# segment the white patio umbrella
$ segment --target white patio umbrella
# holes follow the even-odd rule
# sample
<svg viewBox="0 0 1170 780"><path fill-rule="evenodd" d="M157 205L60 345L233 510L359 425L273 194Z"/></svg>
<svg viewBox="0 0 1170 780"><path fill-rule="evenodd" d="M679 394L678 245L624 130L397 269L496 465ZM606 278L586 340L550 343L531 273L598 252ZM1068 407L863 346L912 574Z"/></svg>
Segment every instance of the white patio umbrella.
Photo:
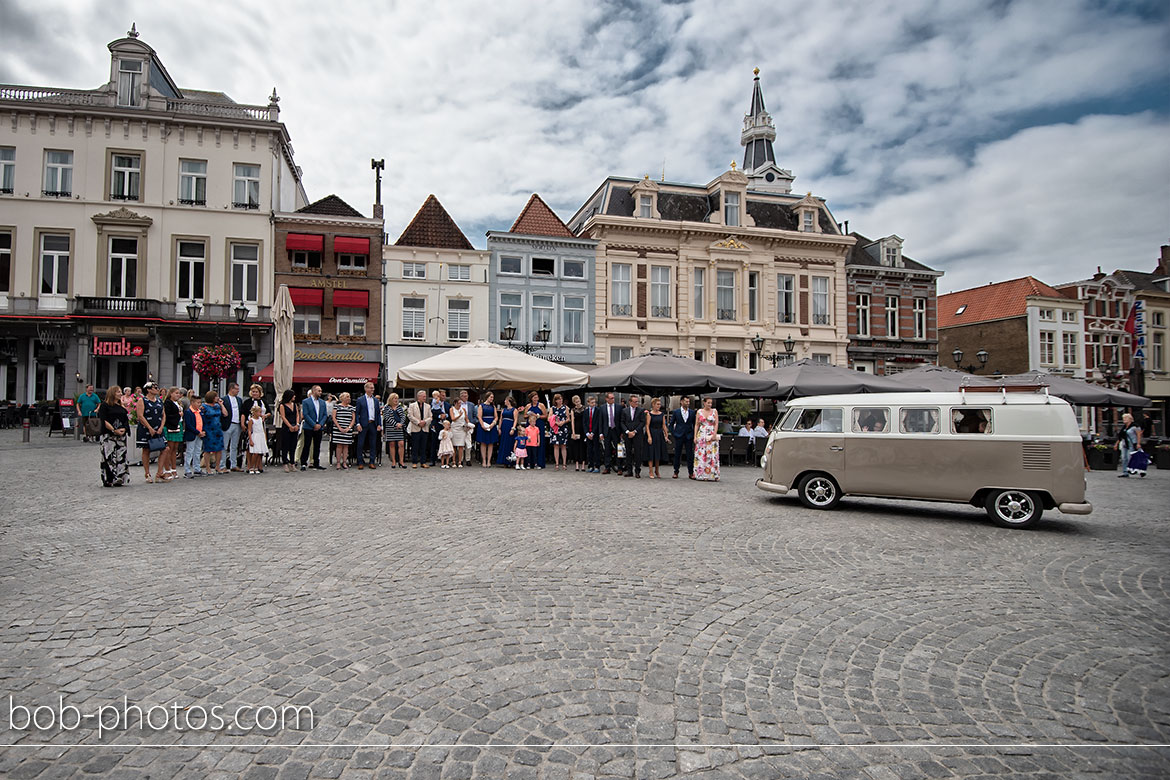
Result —
<svg viewBox="0 0 1170 780"><path fill-rule="evenodd" d="M395 383L398 387L466 387L479 390L546 389L564 386L581 386L587 382L588 375L581 371L544 360L501 345L481 340L423 359L398 370Z"/></svg>
<svg viewBox="0 0 1170 780"><path fill-rule="evenodd" d="M273 383L278 396L286 390L291 389L293 378L295 348L293 330L293 319L295 311L287 285L281 283L270 315L274 324L273 333L274 344Z"/></svg>

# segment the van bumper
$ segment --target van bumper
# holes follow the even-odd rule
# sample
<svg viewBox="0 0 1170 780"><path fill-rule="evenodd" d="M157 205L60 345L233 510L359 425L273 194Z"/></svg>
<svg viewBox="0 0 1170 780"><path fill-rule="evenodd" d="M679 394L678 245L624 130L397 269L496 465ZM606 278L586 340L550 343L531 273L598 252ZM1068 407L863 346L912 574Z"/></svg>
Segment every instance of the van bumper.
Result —
<svg viewBox="0 0 1170 780"><path fill-rule="evenodd" d="M1093 510L1091 503L1086 502L1084 503L1062 503L1057 506L1058 510L1065 514L1085 515L1090 514Z"/></svg>
<svg viewBox="0 0 1170 780"><path fill-rule="evenodd" d="M756 481L756 486L760 489L779 494L787 494L790 490L789 486L768 482L761 478Z"/></svg>

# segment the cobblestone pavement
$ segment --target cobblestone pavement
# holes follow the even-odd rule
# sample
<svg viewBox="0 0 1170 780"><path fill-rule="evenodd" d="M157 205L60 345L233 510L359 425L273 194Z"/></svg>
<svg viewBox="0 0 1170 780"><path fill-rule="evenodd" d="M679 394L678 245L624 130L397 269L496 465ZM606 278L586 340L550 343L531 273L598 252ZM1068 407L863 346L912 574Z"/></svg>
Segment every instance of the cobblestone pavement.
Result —
<svg viewBox="0 0 1170 780"><path fill-rule="evenodd" d="M93 727L41 732L11 728L8 706L0 706L1 726L0 777L25 778L100 772L120 776L475 778L856 777L864 778L1158 776L1170 775L1170 751L1120 745L1170 742L1170 474L1154 472L1144 481L1089 474L1091 517L1050 514L1035 531L1000 530L973 507L848 499L833 513L818 513L754 489L755 469L726 469L721 484L479 469L242 475L147 486L136 469L127 489L100 488L96 447L68 441L18 443L19 433L1 432L0 679L7 705L57 704L59 696L86 713L123 699L138 705L311 705L315 727L262 732L122 729L98 737ZM1082 747L1002 747L1006 743L1076 744Z"/></svg>

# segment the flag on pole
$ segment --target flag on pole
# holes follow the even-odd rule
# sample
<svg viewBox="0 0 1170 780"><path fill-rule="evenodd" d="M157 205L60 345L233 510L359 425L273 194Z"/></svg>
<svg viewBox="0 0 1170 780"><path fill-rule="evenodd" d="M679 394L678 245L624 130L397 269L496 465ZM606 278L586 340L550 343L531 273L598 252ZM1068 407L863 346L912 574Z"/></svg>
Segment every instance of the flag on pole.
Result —
<svg viewBox="0 0 1170 780"><path fill-rule="evenodd" d="M1136 334L1137 328L1137 314L1139 307L1139 303L1135 302L1124 325L1124 331L1132 336Z"/></svg>

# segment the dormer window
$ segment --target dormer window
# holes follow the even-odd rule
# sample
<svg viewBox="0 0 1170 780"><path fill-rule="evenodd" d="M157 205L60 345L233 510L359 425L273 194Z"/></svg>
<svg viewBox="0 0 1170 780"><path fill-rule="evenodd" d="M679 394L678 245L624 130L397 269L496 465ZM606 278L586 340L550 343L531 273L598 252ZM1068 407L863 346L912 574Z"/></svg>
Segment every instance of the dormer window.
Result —
<svg viewBox="0 0 1170 780"><path fill-rule="evenodd" d="M140 97L140 86L142 82L143 70L143 64L142 60L120 59L118 66L117 101L119 106L137 107L141 104Z"/></svg>
<svg viewBox="0 0 1170 780"><path fill-rule="evenodd" d="M898 247L887 245L885 248L885 265L895 267L898 265L899 251Z"/></svg>
<svg viewBox="0 0 1170 780"><path fill-rule="evenodd" d="M815 216L813 212L809 210L804 210L802 213L802 232L815 232Z"/></svg>
<svg viewBox="0 0 1170 780"><path fill-rule="evenodd" d="M880 261L883 266L898 268L903 266L901 253L902 245L902 239L897 236L891 236L881 241L881 248Z"/></svg>
<svg viewBox="0 0 1170 780"><path fill-rule="evenodd" d="M724 225L729 226L739 226L740 222L740 202L739 193L735 192L725 192L723 196L724 214Z"/></svg>
<svg viewBox="0 0 1170 780"><path fill-rule="evenodd" d="M639 195L639 218L648 219L653 218L653 198L649 195Z"/></svg>

